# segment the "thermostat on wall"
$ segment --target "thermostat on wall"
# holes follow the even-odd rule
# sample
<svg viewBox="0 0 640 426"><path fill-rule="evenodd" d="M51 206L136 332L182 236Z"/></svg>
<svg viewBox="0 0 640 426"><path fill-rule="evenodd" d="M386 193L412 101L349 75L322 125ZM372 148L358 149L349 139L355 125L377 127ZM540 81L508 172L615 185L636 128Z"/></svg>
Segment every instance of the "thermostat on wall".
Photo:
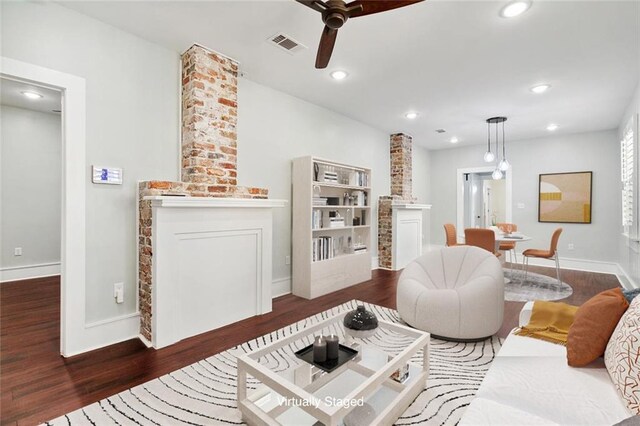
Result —
<svg viewBox="0 0 640 426"><path fill-rule="evenodd" d="M122 185L122 169L110 167L106 168L104 167L92 166L92 179L93 183L102 184L107 184Z"/></svg>

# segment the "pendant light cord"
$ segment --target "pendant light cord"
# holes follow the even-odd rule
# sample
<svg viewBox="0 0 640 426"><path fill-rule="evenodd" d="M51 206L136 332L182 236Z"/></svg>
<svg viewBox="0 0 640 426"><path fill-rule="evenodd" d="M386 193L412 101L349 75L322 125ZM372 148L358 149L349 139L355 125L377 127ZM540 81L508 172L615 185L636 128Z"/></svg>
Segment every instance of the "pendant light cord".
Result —
<svg viewBox="0 0 640 426"><path fill-rule="evenodd" d="M506 151L505 144L505 135L504 124L504 120L502 123L502 134L503 154L503 160L507 159L506 158L505 151Z"/></svg>

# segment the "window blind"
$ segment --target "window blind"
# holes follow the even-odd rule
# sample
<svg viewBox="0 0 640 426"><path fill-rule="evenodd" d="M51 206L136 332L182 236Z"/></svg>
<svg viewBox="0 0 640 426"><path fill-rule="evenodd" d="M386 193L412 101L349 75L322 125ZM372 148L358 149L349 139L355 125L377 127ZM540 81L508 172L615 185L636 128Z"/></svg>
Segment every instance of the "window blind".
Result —
<svg viewBox="0 0 640 426"><path fill-rule="evenodd" d="M624 134L621 144L621 170L622 192L622 225L627 228L633 227L634 219L634 175L635 171L634 156L634 139L631 125Z"/></svg>

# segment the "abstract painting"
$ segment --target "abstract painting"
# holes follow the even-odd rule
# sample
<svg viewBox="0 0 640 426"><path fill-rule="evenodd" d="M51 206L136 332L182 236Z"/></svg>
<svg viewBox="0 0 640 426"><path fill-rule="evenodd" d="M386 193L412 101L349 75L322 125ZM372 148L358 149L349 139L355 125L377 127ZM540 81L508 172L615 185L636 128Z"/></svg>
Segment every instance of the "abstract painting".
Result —
<svg viewBox="0 0 640 426"><path fill-rule="evenodd" d="M573 172L569 173L539 174L539 197L538 222L568 223L591 223L592 189L592 172Z"/></svg>

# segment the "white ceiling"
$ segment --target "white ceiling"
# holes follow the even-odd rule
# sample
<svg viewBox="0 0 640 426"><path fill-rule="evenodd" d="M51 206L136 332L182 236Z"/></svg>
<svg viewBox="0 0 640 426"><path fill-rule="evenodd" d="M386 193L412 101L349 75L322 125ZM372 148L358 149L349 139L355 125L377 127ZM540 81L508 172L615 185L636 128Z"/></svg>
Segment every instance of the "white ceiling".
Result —
<svg viewBox="0 0 640 426"><path fill-rule="evenodd" d="M499 11L506 2L484 1L430 1L384 13L351 20L340 30L332 59L326 71L314 69L315 52L322 28L321 15L291 0L271 1L235 1L137 1L133 2L67 1L62 4L180 53L196 41L238 60L247 78L341 113L387 132L403 131L413 135L416 142L433 149L452 147L448 139L455 134L461 145L486 142L486 117L506 114L507 140L532 138L547 135L546 125L553 122L561 126L555 133L570 133L616 128L640 76L640 1L534 1L530 11L510 20L499 17ZM277 32L283 32L310 48L292 56L268 44L264 40ZM333 69L346 69L351 75L341 83L331 80L327 74ZM544 95L534 95L528 89L536 83L550 83L553 87ZM420 111L418 119L409 122L403 115L409 110ZM443 136L434 133L439 127L448 130Z"/></svg>
<svg viewBox="0 0 640 426"><path fill-rule="evenodd" d="M0 104L10 106L48 113L54 113L53 110L61 110L61 93L58 91L16 81L4 78L0 78ZM44 97L40 99L29 99L22 94L23 91L32 91L40 94Z"/></svg>

